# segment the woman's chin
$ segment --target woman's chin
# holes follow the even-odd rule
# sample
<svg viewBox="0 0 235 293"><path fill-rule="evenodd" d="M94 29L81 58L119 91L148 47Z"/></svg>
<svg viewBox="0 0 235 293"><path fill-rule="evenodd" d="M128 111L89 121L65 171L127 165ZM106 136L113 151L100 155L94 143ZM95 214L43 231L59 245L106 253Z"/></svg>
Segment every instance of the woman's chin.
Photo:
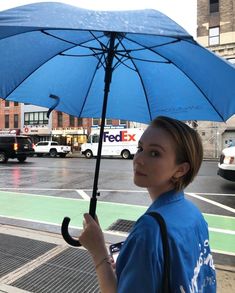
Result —
<svg viewBox="0 0 235 293"><path fill-rule="evenodd" d="M144 181L137 178L134 178L134 184L139 187L146 188L147 188L146 182L142 182Z"/></svg>

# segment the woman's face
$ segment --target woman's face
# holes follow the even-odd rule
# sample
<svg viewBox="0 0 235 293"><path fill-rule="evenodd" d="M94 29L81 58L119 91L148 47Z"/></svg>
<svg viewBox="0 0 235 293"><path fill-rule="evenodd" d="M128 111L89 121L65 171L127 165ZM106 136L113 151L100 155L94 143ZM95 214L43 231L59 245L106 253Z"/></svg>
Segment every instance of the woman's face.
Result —
<svg viewBox="0 0 235 293"><path fill-rule="evenodd" d="M174 142L168 132L163 129L157 127L149 126L143 134L140 139L138 149L133 161L134 169L134 183L138 186L147 188L152 198L153 199L162 193L175 188L171 177L178 177L180 174L180 165L176 165L175 161L176 157L174 146Z"/></svg>

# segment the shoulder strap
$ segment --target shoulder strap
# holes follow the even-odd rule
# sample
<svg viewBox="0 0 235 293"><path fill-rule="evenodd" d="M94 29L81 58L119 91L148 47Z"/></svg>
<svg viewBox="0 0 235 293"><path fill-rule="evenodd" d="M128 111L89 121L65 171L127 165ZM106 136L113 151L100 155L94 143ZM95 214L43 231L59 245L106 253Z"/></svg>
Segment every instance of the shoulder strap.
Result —
<svg viewBox="0 0 235 293"><path fill-rule="evenodd" d="M163 292L165 293L169 293L171 292L170 287L170 254L168 238L167 229L165 221L163 217L159 213L155 212L149 212L147 214L153 217L159 223L161 235L162 236L163 252L164 262L163 281Z"/></svg>

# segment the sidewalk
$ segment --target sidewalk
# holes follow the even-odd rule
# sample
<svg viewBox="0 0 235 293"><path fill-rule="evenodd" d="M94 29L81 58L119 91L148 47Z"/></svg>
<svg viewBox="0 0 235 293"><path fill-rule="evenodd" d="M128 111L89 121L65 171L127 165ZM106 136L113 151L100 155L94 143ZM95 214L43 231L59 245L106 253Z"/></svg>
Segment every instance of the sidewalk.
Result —
<svg viewBox="0 0 235 293"><path fill-rule="evenodd" d="M92 261L84 248L74 248L70 247L65 243L60 234L60 227L49 227L48 231L54 231L50 232L42 231L44 227L39 230L18 227L5 224L1 224L0 229L1 242L0 245L0 254L1 256L0 273L5 264L5 273L0 274L0 292L11 293L38 292L83 293L87 292L94 293L99 292L98 286ZM216 265L218 285L217 293L231 293L235 287L235 267ZM113 243L121 241L125 239L125 235L105 233L105 238L107 246ZM79 229L72 229L71 235L79 235Z"/></svg>
<svg viewBox="0 0 235 293"><path fill-rule="evenodd" d="M39 230L18 227L1 223L0 228L0 286L0 292L9 293L37 292L64 293L83 293L87 292L94 293L100 293L92 260L87 252L84 248L76 248L68 246L63 239L60 233L60 226L46 227L54 233L42 231L43 227ZM122 241L126 237L109 233L106 237L107 248L111 243ZM74 236L80 234L79 229L71 229L70 233Z"/></svg>
<svg viewBox="0 0 235 293"><path fill-rule="evenodd" d="M84 155L82 155L80 151L75 151L68 153L66 156L66 158L74 158L79 157L77 158L81 157L85 158Z"/></svg>
<svg viewBox="0 0 235 293"><path fill-rule="evenodd" d="M234 292L235 284L235 267L231 267L219 265L216 265L217 279L217 292L220 293L230 293Z"/></svg>
<svg viewBox="0 0 235 293"><path fill-rule="evenodd" d="M78 151L74 151L70 153L65 157L70 158L85 158L85 156L80 153L82 152ZM219 162L219 158L203 158L203 161L212 161Z"/></svg>

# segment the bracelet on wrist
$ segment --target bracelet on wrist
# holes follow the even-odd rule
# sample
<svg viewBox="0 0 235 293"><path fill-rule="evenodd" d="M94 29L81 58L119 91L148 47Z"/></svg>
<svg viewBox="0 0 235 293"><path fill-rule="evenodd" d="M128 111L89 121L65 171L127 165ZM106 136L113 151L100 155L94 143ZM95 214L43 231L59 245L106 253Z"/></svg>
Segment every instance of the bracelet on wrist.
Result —
<svg viewBox="0 0 235 293"><path fill-rule="evenodd" d="M101 265L104 263L112 264L111 263L109 259L109 257L106 257L104 258L99 262L97 262L99 263L95 265L95 269L96 269Z"/></svg>

